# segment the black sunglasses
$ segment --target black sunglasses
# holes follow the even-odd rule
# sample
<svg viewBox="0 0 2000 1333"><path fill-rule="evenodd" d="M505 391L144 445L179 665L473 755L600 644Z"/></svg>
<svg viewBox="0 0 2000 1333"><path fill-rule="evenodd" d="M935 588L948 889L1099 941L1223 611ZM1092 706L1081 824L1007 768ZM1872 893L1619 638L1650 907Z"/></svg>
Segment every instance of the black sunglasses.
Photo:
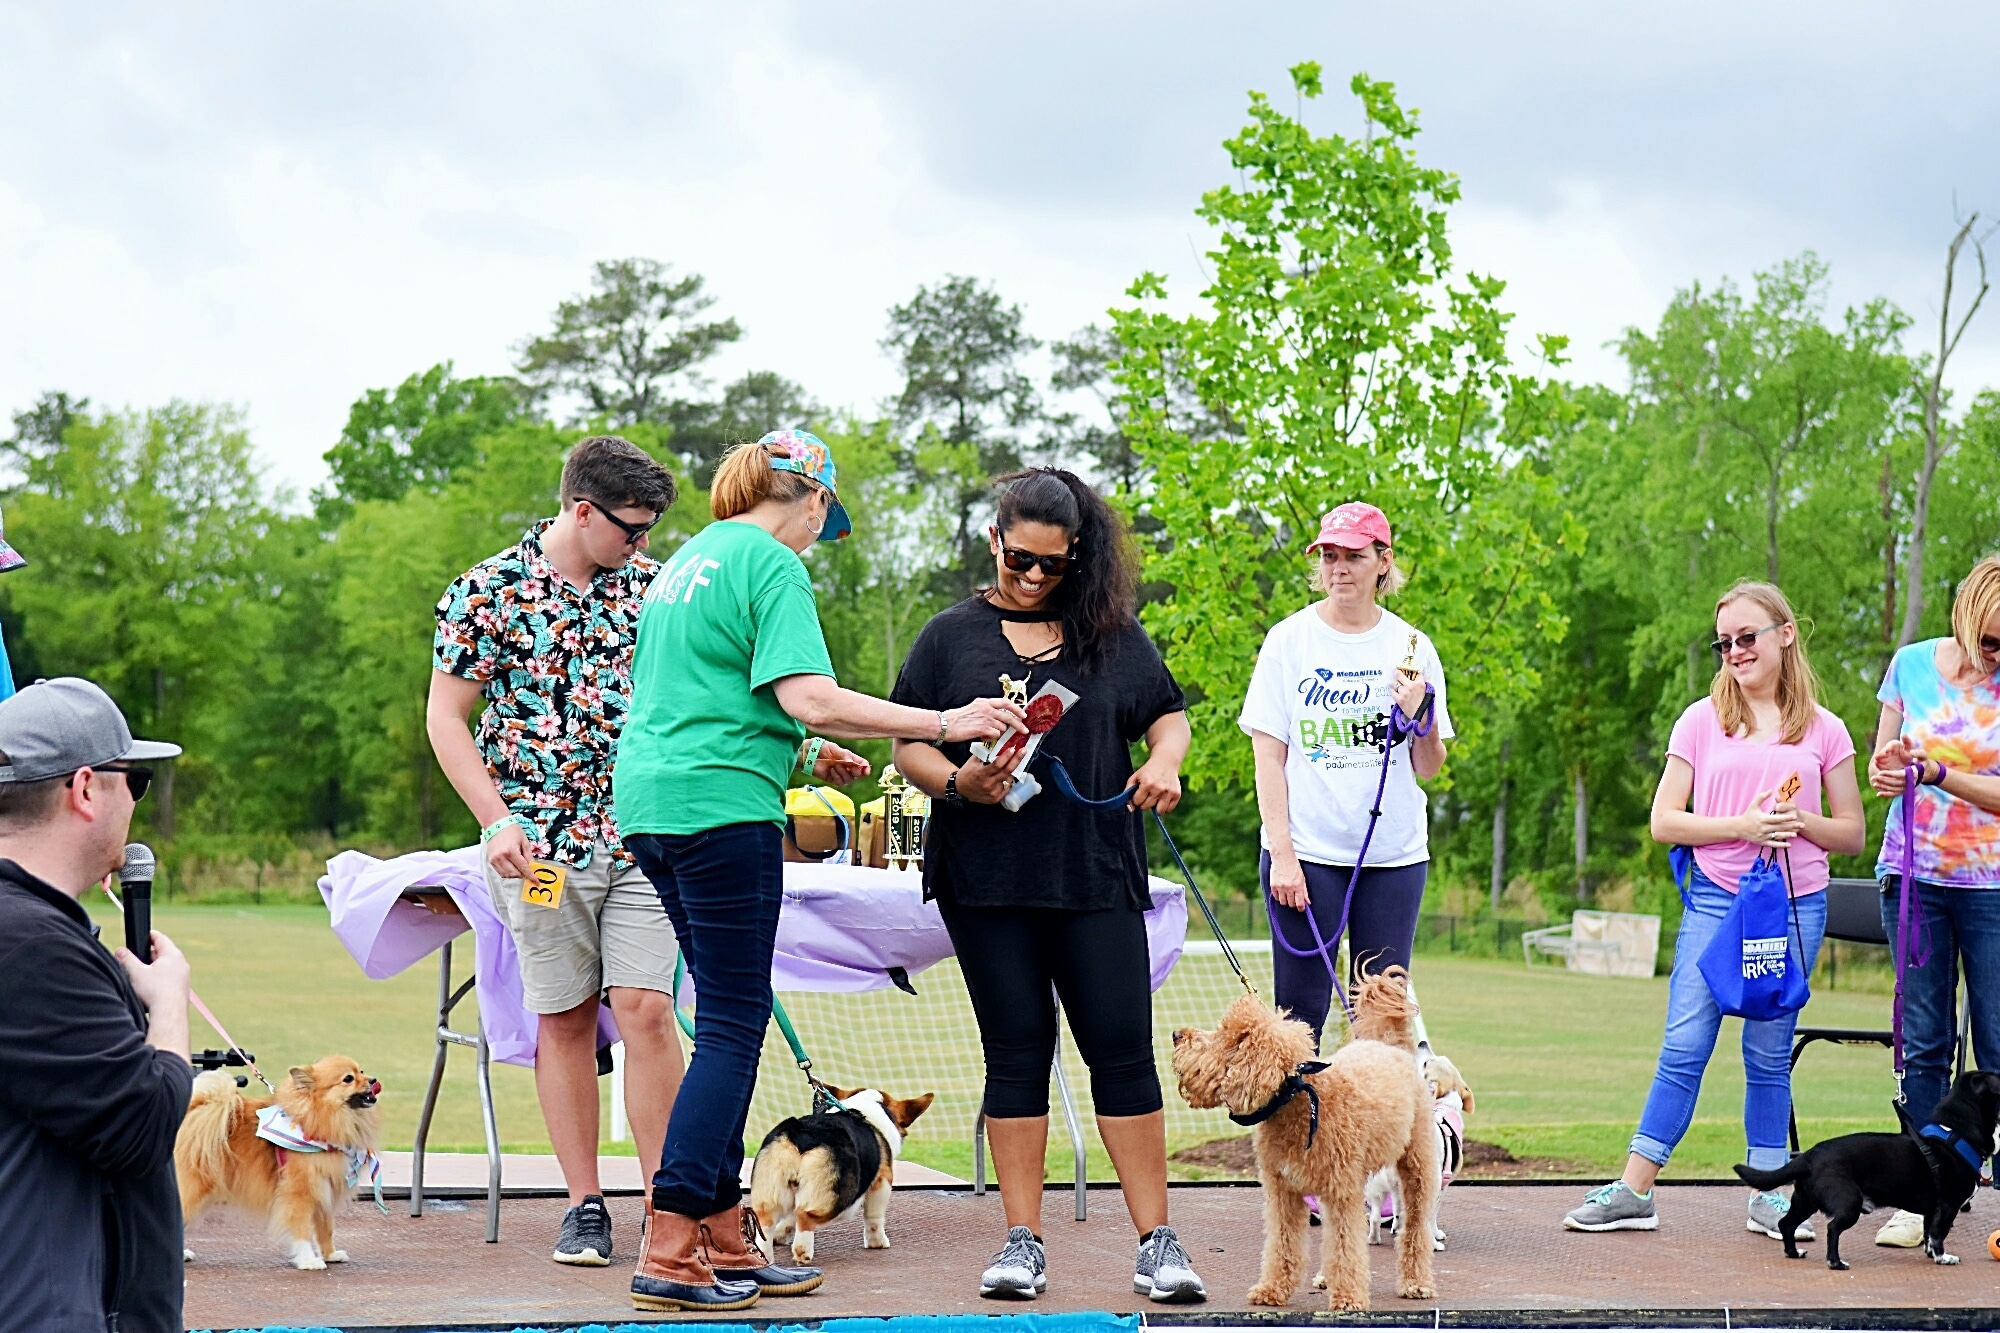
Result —
<svg viewBox="0 0 2000 1333"><path fill-rule="evenodd" d="M1981 636L1979 640L1979 646L1983 654L1990 656L2000 656L2000 640L1989 636Z"/></svg>
<svg viewBox="0 0 2000 1333"><path fill-rule="evenodd" d="M603 502L584 497L600 515L625 534L625 544L629 546L637 544L660 520L658 513L653 520L642 524L632 524L620 518Z"/></svg>
<svg viewBox="0 0 2000 1333"><path fill-rule="evenodd" d="M1776 622L1757 631L1738 634L1732 638L1724 637L1713 640L1709 646L1717 655L1726 655L1732 647L1740 651L1747 651L1753 648L1758 637L1780 627L1785 622Z"/></svg>
<svg viewBox="0 0 2000 1333"><path fill-rule="evenodd" d="M1039 555L1024 550L1002 546L1001 557L1007 568L1017 573L1024 573L1037 566L1049 577L1061 577L1070 571L1076 560L1075 555Z"/></svg>
<svg viewBox="0 0 2000 1333"><path fill-rule="evenodd" d="M95 767L94 772L119 773L124 776L133 801L137 803L149 789L154 776L153 769L145 766L123 766L108 764ZM76 776L73 772L65 783L66 787L73 786Z"/></svg>

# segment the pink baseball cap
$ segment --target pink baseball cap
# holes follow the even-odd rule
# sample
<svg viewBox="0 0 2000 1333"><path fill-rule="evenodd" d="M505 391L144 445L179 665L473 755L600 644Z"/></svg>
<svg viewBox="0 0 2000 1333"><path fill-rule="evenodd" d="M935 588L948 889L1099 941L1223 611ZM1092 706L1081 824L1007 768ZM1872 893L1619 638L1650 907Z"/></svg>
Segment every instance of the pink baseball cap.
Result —
<svg viewBox="0 0 2000 1333"><path fill-rule="evenodd" d="M1378 542L1387 547L1393 546L1389 524L1383 512L1371 504L1356 501L1343 504L1329 511L1323 516L1318 536L1307 549L1309 554L1328 546L1359 550Z"/></svg>

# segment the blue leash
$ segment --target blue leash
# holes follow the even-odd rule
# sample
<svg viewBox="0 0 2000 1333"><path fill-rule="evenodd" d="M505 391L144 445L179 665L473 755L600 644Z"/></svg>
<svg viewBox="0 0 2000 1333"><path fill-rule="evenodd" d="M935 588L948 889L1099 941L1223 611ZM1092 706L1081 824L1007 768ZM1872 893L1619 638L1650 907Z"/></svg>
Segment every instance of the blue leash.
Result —
<svg viewBox="0 0 2000 1333"><path fill-rule="evenodd" d="M1303 913L1314 940L1314 948L1302 949L1292 946L1280 928L1275 899L1266 893L1267 914L1274 944L1296 958L1318 957L1326 967L1334 995L1351 1025L1355 1015L1341 984L1332 952L1345 933L1353 900L1369 846L1382 813L1382 803L1395 746L1403 741L1430 734L1435 725L1433 686L1425 685L1425 701L1418 707L1416 720L1409 719L1398 704L1392 703L1389 718L1389 735L1383 749L1383 763L1366 830L1347 887L1331 944L1322 936L1309 904Z"/></svg>
<svg viewBox="0 0 2000 1333"><path fill-rule="evenodd" d="M1158 809L1150 810L1161 835L1172 855L1188 889L1194 898L1210 928L1226 961L1248 994L1258 998L1257 989L1240 962L1224 932L1215 913L1170 834ZM1111 810L1129 805L1131 784L1112 797L1094 800L1081 795L1062 761L1043 749L1038 757L1046 759L1051 777L1058 792L1067 799L1085 808L1096 810Z"/></svg>

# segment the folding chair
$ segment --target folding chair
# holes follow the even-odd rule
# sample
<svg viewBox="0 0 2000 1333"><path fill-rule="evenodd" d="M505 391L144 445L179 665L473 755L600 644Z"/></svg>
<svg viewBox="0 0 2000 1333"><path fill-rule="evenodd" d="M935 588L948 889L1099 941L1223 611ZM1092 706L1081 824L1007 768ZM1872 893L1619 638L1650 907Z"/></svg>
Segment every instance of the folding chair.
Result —
<svg viewBox="0 0 2000 1333"><path fill-rule="evenodd" d="M1825 939L1887 947L1889 941L1880 917L1880 887L1875 880L1840 878L1830 880L1825 892L1828 916ZM1806 1048L1815 1042L1893 1048L1893 1031L1804 1027L1797 1028L1789 1066L1794 1072ZM1956 1074L1964 1073L1969 1043L1969 1005L1962 993L1959 998L1960 1025L1956 1054ZM1801 1151L1795 1104L1790 1116L1789 1137L1791 1151L1795 1155Z"/></svg>

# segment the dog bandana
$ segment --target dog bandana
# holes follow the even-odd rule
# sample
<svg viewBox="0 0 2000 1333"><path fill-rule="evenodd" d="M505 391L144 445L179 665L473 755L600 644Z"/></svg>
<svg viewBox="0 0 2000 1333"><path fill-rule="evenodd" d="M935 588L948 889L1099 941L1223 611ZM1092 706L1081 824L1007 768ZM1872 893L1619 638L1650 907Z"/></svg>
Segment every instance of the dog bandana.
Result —
<svg viewBox="0 0 2000 1333"><path fill-rule="evenodd" d="M257 1110L258 1127L255 1136L277 1146L280 1170L284 1167L286 1155L291 1152L308 1153L339 1151L345 1155L347 1166L347 1183L351 1188L366 1177L371 1184L376 1205L386 1215L388 1211L382 1195L380 1159L374 1152L359 1148L343 1148L308 1136L281 1106L274 1104Z"/></svg>
<svg viewBox="0 0 2000 1333"><path fill-rule="evenodd" d="M1312 1147L1316 1134L1320 1109L1319 1095L1316 1089L1306 1081L1306 1077L1320 1072L1329 1067L1328 1062L1310 1061L1299 1064L1268 1101L1259 1109L1246 1115L1231 1113L1228 1118L1233 1122L1248 1127L1260 1124L1272 1118L1300 1093L1304 1092L1309 1101L1308 1150Z"/></svg>

